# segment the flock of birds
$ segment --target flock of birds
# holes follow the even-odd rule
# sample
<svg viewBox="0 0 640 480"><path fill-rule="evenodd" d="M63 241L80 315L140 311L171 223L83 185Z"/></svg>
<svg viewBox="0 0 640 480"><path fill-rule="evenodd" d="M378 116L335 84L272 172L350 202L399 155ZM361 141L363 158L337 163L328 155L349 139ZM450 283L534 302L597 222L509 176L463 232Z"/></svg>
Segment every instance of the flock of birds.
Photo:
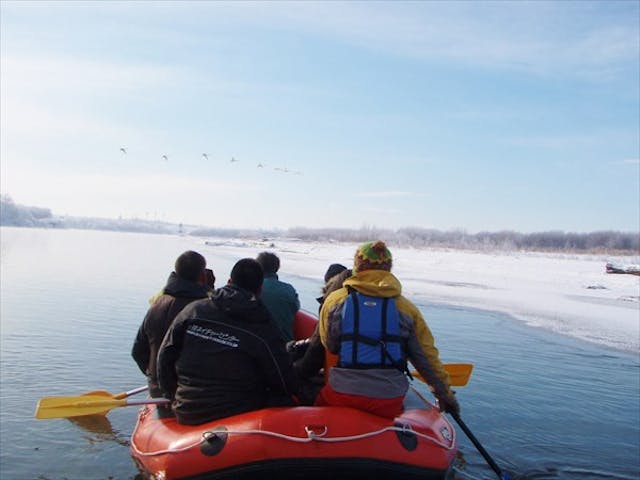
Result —
<svg viewBox="0 0 640 480"><path fill-rule="evenodd" d="M273 170L284 173L290 173L294 175L302 175L302 172L298 170L291 170L285 167L273 167ZM120 151L123 155L127 155L127 149L124 147L120 147ZM201 157L208 161L210 156L206 153L203 153ZM256 168L267 168L266 164L258 163ZM168 155L162 155L161 159L165 161L169 161ZM231 156L230 163L234 163L240 161L235 158Z"/></svg>

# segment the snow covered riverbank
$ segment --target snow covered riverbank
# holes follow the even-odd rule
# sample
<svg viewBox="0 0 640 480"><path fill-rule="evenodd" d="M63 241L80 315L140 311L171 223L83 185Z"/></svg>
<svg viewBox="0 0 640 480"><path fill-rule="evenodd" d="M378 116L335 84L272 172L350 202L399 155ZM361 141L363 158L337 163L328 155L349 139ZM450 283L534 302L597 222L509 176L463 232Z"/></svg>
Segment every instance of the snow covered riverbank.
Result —
<svg viewBox="0 0 640 480"><path fill-rule="evenodd" d="M606 273L605 266L608 261L623 263L638 263L638 257L610 257L603 255L590 255L514 252L493 253L438 249L391 248L394 259L393 273L401 280L405 295L417 303L431 302L478 308L506 313L527 324L615 348L636 353L640 351L640 276ZM210 239L207 243L217 250L226 250L238 256L253 256L263 250L273 250L282 260L282 272L321 280L329 264L338 262L350 267L357 244L333 243L309 243L283 239L275 239L262 242L230 241L226 239Z"/></svg>

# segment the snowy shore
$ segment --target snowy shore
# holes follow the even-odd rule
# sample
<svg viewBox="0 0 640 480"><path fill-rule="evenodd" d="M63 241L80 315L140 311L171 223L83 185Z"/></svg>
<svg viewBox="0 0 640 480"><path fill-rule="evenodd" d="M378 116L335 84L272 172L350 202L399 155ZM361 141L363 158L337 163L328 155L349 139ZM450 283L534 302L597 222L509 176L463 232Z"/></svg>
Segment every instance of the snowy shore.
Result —
<svg viewBox="0 0 640 480"><path fill-rule="evenodd" d="M638 263L638 257L614 257L599 255L512 252L492 253L439 249L391 248L394 259L393 273L402 281L404 295L416 303L432 302L477 308L506 313L527 324L614 348L635 353L640 352L640 276L625 274L607 274L604 267L608 261L621 264ZM338 262L350 267L357 244L333 243L320 244L276 239L265 242L230 241L226 239L211 239L206 243L217 246L215 250L244 251L243 255L252 256L263 250L273 250L281 259L283 272L321 280L329 264Z"/></svg>

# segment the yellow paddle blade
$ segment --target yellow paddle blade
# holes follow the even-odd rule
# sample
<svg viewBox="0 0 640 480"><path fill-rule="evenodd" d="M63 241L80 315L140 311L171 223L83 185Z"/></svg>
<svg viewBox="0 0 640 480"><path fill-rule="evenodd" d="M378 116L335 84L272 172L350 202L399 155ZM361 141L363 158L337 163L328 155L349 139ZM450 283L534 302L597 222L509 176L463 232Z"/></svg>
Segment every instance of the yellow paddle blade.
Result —
<svg viewBox="0 0 640 480"><path fill-rule="evenodd" d="M110 392L103 390L95 390L82 394L82 396L99 396L111 398L122 398L115 395L110 393Z"/></svg>
<svg viewBox="0 0 640 480"><path fill-rule="evenodd" d="M473 364L463 363L448 363L443 365L449 375L451 387L458 387L465 386L469 381L473 368ZM413 377L418 379L424 383L428 382L415 370L411 372Z"/></svg>
<svg viewBox="0 0 640 480"><path fill-rule="evenodd" d="M35 413L35 418L42 419L63 418L101 414L105 414L112 409L118 407L127 405L127 401L123 399L113 399L99 394L97 395L65 396L53 397L45 397L39 400Z"/></svg>

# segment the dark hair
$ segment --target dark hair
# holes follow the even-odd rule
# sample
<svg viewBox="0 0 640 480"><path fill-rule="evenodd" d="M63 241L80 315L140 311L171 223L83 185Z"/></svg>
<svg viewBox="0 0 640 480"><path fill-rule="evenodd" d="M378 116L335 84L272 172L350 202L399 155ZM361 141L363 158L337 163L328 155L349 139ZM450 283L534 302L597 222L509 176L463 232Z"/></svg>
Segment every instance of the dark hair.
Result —
<svg viewBox="0 0 640 480"><path fill-rule="evenodd" d="M205 269L206 280L206 284L209 288L214 289L215 287L215 282L216 278L214 273L212 269L206 268L208 269Z"/></svg>
<svg viewBox="0 0 640 480"><path fill-rule="evenodd" d="M244 258L237 262L232 269L230 277L232 284L249 291L255 294L259 291L262 285L264 276L262 267L256 260L249 258Z"/></svg>
<svg viewBox="0 0 640 480"><path fill-rule="evenodd" d="M274 274L279 270L280 266L280 261L278 257L274 254L269 252L261 252L257 257L257 261L261 266L265 274Z"/></svg>
<svg viewBox="0 0 640 480"><path fill-rule="evenodd" d="M329 281L332 277L346 270L348 268L341 264L335 263L329 266L325 274L324 279L325 283Z"/></svg>
<svg viewBox="0 0 640 480"><path fill-rule="evenodd" d="M198 281L201 275L205 272L206 264L205 258L200 254L194 251L186 251L177 258L175 262L175 271L178 277L191 281Z"/></svg>

